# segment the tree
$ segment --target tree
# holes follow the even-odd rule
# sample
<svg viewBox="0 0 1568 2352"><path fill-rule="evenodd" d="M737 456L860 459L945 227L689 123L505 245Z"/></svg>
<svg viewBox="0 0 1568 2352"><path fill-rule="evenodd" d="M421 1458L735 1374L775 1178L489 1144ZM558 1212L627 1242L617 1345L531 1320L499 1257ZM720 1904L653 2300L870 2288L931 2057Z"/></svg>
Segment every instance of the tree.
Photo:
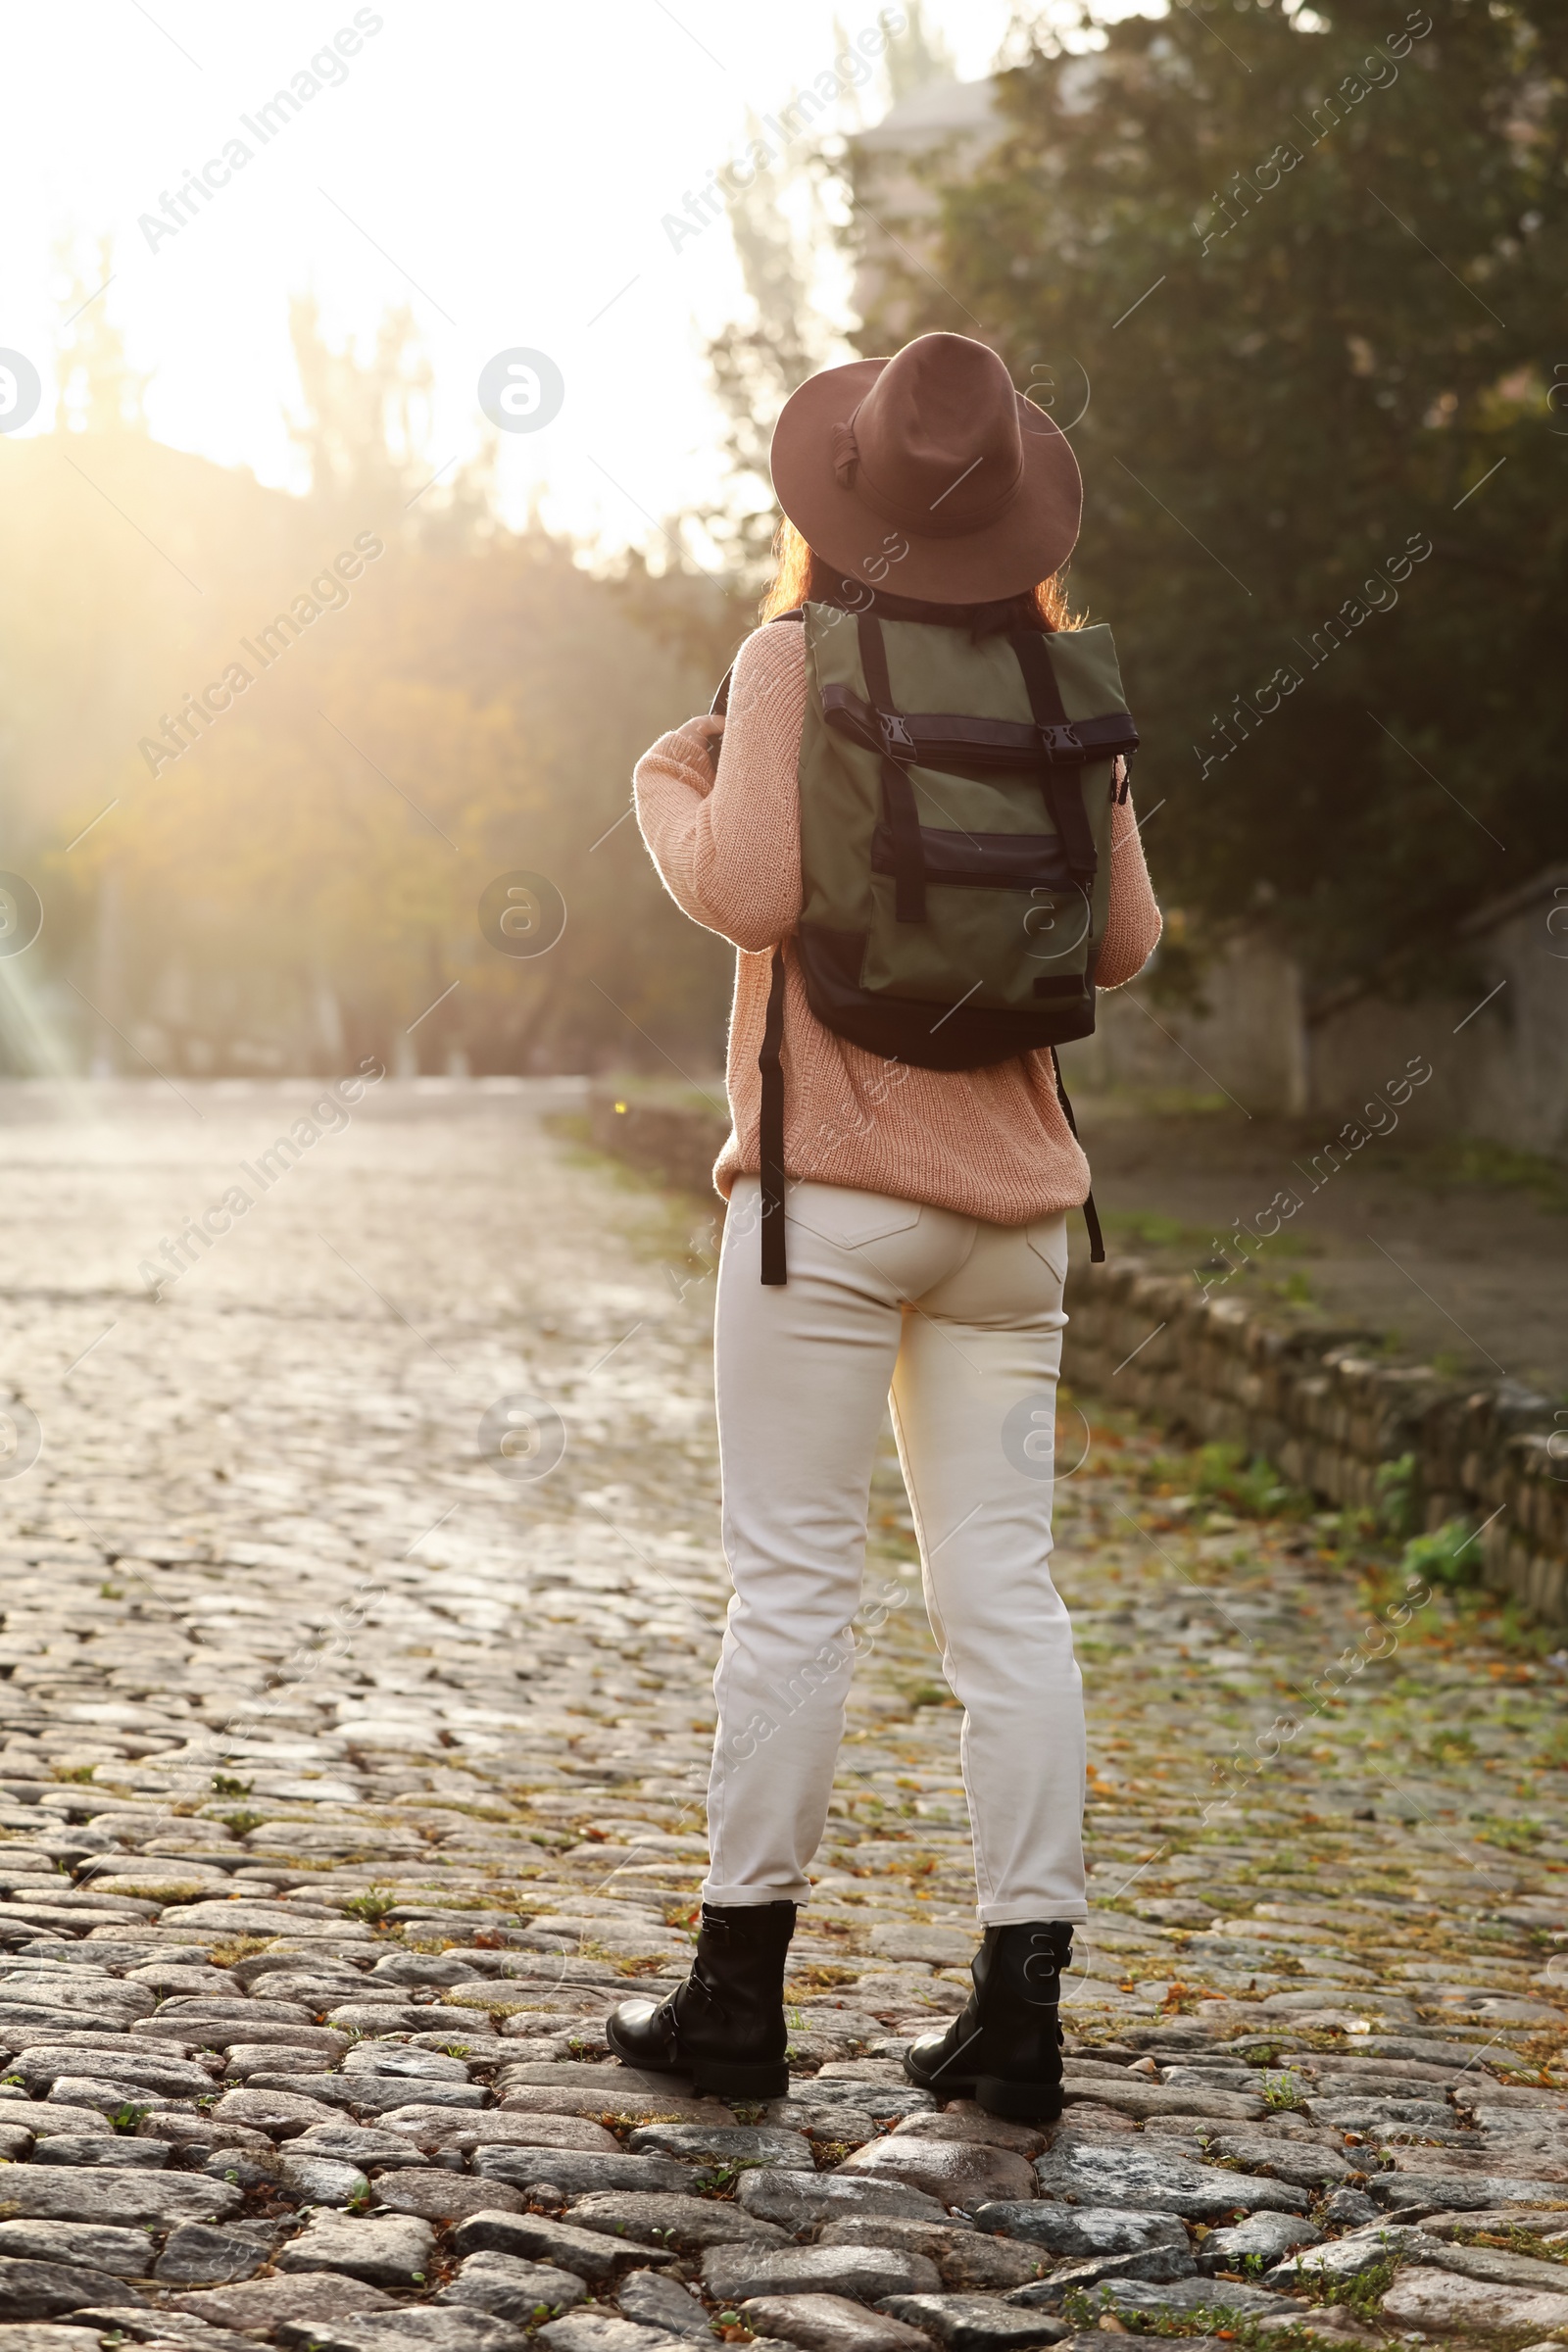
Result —
<svg viewBox="0 0 1568 2352"><path fill-rule="evenodd" d="M118 338L103 303L89 342L72 320L66 354L85 352L80 428L0 441L0 758L7 785L7 864L36 884L47 914L36 950L0 962L0 1067L78 1067L99 1038L130 1068L173 1073L351 1066L366 1052L438 1070L461 1054L475 1070L580 1069L615 1062L710 1071L721 1052L730 956L673 906L643 852L629 809L631 765L652 739L707 702L714 660L672 655L638 622L638 603L668 605L695 638L720 598L703 578L596 575L569 539L502 527L484 501L483 465L418 498L433 469L419 427L420 358L404 318L387 321L368 360L325 349L307 308L295 312L313 488L294 498L132 430ZM566 902L568 923L549 955L514 960L479 932L478 900L499 874L541 872Z"/></svg>
<svg viewBox="0 0 1568 2352"><path fill-rule="evenodd" d="M351 344L335 352L320 334L318 308L314 296L298 296L290 303L290 332L304 399L303 415L287 419L291 437L310 461L312 496L322 503L376 496L403 503L417 489L434 377L408 305L383 316L369 361L361 362Z"/></svg>
<svg viewBox="0 0 1568 2352"><path fill-rule="evenodd" d="M1301 959L1312 986L1418 984L1446 962L1465 914L1568 848L1559 767L1561 625L1568 553L1568 350L1560 308L1568 271L1568 16L1545 0L1317 0L1310 10L1252 0L1187 0L1168 15L1099 24L1088 9L1060 38L1038 31L998 88L1004 137L964 184L944 186L929 277L907 270L896 289L922 326L984 334L1071 430L1087 487L1075 594L1116 624L1132 700L1147 736L1139 792L1157 876L1210 945L1260 907ZM885 347L873 317L861 348Z"/></svg>
<svg viewBox="0 0 1568 2352"><path fill-rule="evenodd" d="M832 137L801 156L787 150L737 193L729 205L729 224L748 301L748 316L727 325L706 346L714 391L726 418L725 447L731 472L725 510L702 518L707 534L724 553L733 585L747 599L760 593L771 574L771 548L780 514L772 495L768 458L773 428L786 399L809 374L852 354L832 316L838 306L823 286L824 267L846 216L849 185L844 141ZM892 103L955 73L952 57L939 33L926 24L919 0L908 0L901 29L887 37L881 70ZM763 125L749 116L749 138L759 139ZM836 24L836 48L849 50L849 38ZM858 121L859 92L848 98Z"/></svg>
<svg viewBox="0 0 1568 2352"><path fill-rule="evenodd" d="M767 461L773 428L784 403L801 382L827 363L836 340L814 297L813 282L821 250L829 241L818 158L794 163L788 155L761 171L730 205L730 228L748 299L749 318L728 324L706 347L716 396L726 418L725 444L731 478L725 513L704 518L708 533L722 550L734 584L748 598L760 593L770 572L769 551L778 520ZM791 196L806 224L791 217ZM752 118L749 128L759 134L762 126Z"/></svg>
<svg viewBox="0 0 1568 2352"><path fill-rule="evenodd" d="M56 358L57 393L56 429L96 433L144 432L144 396L148 377L131 368L125 353L123 338L103 298L115 275L112 238L101 236L85 270L77 258L73 237L64 236L55 243L56 266L67 279L66 318L57 337Z"/></svg>
<svg viewBox="0 0 1568 2352"><path fill-rule="evenodd" d="M894 105L933 82L955 78L956 72L956 62L939 29L926 24L921 0L907 0L903 12L905 21L902 29L890 39L886 53L886 71L891 100Z"/></svg>

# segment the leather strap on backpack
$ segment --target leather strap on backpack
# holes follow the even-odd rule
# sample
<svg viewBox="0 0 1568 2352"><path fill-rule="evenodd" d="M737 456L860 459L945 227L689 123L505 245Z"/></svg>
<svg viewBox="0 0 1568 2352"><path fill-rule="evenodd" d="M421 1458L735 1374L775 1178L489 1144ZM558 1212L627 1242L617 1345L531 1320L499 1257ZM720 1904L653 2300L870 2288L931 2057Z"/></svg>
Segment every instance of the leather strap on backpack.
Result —
<svg viewBox="0 0 1568 2352"><path fill-rule="evenodd" d="M785 962L782 943L773 950L768 1000L759 1064L761 1081L760 1131L761 1285L782 1288L787 1282L785 1233L784 1103L781 1053L784 1021ZM711 714L726 716L733 665L722 678L710 707ZM805 621L803 606L772 616L774 620Z"/></svg>
<svg viewBox="0 0 1568 2352"><path fill-rule="evenodd" d="M760 1282L765 1288L786 1286L784 1126L784 1094L781 1061L785 992L785 959L781 944L774 949L762 1045L758 1057L761 1083L760 1134Z"/></svg>
<svg viewBox="0 0 1568 2352"><path fill-rule="evenodd" d="M901 922L923 922L927 919L925 872L918 811L908 774L897 755L911 759L915 748L893 702L885 644L878 618L866 610L858 616L858 639L862 671L880 736L882 788L892 842L896 919Z"/></svg>
<svg viewBox="0 0 1568 2352"><path fill-rule="evenodd" d="M1092 1190L1082 1205L1090 1244L1091 1262L1099 1264L1106 1261L1102 1228ZM1050 1050L1057 1099L1074 1139L1078 1138L1076 1119L1062 1080L1056 1049L1053 1046Z"/></svg>
<svg viewBox="0 0 1568 2352"><path fill-rule="evenodd" d="M1084 803L1080 771L1048 765L1043 774L1043 790L1047 806L1058 832L1074 883L1087 889L1098 869L1098 855ZM1043 730L1070 729L1043 631L1018 631L1008 640L1019 662L1036 724Z"/></svg>

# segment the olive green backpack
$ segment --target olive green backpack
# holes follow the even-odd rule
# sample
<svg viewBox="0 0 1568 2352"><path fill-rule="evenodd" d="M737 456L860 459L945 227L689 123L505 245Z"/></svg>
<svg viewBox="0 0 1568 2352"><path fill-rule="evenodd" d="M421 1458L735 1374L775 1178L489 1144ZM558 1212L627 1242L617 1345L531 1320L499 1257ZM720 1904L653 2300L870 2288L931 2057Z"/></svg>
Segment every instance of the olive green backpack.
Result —
<svg viewBox="0 0 1568 2352"><path fill-rule="evenodd" d="M1086 1036L1095 1028L1095 967L1109 909L1112 806L1128 794L1127 759L1138 745L1107 626L971 638L965 630L809 604L777 618L805 625L808 692L799 762L803 902L794 943L813 1014L838 1035L886 1057L936 1069L975 1068ZM763 1284L785 1282L782 1042L785 962L776 948L763 1043L760 1143ZM1085 1203L1094 1259L1104 1256L1092 1198ZM1073 1117L1057 1070L1054 1082L1070 1125ZM727 707L727 676L712 708Z"/></svg>

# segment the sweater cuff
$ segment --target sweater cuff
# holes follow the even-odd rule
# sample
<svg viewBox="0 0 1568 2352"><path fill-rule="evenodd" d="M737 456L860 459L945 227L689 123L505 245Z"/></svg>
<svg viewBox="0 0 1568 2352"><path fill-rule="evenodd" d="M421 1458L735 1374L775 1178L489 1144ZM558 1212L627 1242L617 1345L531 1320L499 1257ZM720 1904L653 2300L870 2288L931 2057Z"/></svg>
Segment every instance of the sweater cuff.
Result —
<svg viewBox="0 0 1568 2352"><path fill-rule="evenodd" d="M672 758L704 798L711 791L715 780L719 751L725 723L722 717L704 713L687 721L664 739Z"/></svg>
<svg viewBox="0 0 1568 2352"><path fill-rule="evenodd" d="M716 752L709 748L708 719L693 719L662 736L639 760L632 778L639 798L660 778L675 784L704 800L712 790L716 774Z"/></svg>

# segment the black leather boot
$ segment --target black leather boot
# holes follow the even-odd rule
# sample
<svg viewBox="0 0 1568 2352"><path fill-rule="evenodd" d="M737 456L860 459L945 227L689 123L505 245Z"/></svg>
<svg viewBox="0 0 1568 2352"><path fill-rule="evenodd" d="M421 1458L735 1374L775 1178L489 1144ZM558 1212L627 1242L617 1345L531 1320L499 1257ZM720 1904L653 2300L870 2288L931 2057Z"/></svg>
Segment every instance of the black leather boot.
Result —
<svg viewBox="0 0 1568 2352"><path fill-rule="evenodd" d="M1072 1925L1060 1922L1028 1922L989 1927L971 1968L974 1989L965 2007L945 2032L919 2037L906 2056L905 2070L911 2082L940 2096L971 2097L987 2113L1021 2120L1053 2122L1060 2117L1062 2071L1058 2007L1061 1971L1071 1963Z"/></svg>
<svg viewBox="0 0 1568 2352"><path fill-rule="evenodd" d="M606 2024L609 2048L627 2063L652 2071L689 2073L694 2090L710 2092L724 2100L768 2100L788 2094L783 1988L785 1961L796 1919L796 1905L788 1900L754 1906L704 1906L695 1961L687 1982L662 2003L635 1999L618 2005Z"/></svg>

